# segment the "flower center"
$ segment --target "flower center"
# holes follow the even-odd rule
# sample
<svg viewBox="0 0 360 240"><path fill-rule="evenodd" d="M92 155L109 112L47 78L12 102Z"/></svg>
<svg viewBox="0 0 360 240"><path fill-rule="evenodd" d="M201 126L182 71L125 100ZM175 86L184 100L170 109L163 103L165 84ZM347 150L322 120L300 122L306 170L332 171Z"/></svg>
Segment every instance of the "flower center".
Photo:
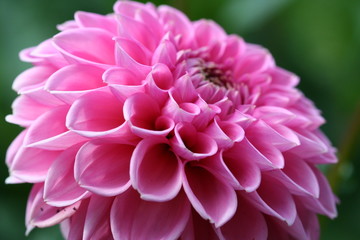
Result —
<svg viewBox="0 0 360 240"><path fill-rule="evenodd" d="M200 72L203 76L203 80L208 81L214 84L215 85L229 89L233 88L233 85L231 81L231 74L230 70L226 71L220 67L219 66L218 64L211 62L203 62L199 64Z"/></svg>

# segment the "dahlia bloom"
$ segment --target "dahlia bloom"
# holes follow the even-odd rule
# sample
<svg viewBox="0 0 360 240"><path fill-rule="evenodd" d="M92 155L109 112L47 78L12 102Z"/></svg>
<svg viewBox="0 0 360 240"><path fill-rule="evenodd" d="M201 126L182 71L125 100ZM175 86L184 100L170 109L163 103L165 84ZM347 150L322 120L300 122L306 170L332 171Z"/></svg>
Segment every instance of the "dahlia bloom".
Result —
<svg viewBox="0 0 360 240"><path fill-rule="evenodd" d="M332 218L336 216L336 199L324 175L318 170L317 165L336 163L335 150L318 127L325 122L318 110L296 87L299 80L297 76L277 66L270 53L260 46L247 43L239 36L226 34L220 26L209 20L190 21L183 13L170 7L124 1L117 1L114 7L114 13L106 16L77 11L75 19L59 26L60 33L35 47L23 50L19 55L23 61L32 63L33 67L23 72L15 79L13 87L19 94L13 105L13 114L6 117L8 121L26 128L9 147L6 158L10 174L6 183L33 183L27 205L26 218L27 234L35 227L47 227L60 223L65 239L126 239L130 240L187 239L319 239L318 213Z"/></svg>

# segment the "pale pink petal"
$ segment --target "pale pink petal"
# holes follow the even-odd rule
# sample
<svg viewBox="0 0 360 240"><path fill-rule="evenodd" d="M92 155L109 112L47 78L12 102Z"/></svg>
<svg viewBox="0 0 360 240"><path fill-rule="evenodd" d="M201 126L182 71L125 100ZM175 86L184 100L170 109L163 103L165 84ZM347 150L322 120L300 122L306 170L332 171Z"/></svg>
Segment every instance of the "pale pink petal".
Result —
<svg viewBox="0 0 360 240"><path fill-rule="evenodd" d="M74 171L76 180L80 186L94 193L105 196L114 196L122 193L131 185L129 173L130 160L134 147L130 145L114 142L106 142L98 140L93 140L84 145L79 151L76 157Z"/></svg>
<svg viewBox="0 0 360 240"><path fill-rule="evenodd" d="M226 37L226 33L225 32L219 25L212 21L206 20L200 20L194 23L194 28L197 44L199 47L206 46L212 46L215 42L222 41Z"/></svg>
<svg viewBox="0 0 360 240"><path fill-rule="evenodd" d="M177 195L180 190L182 185L181 162L171 150L166 138L147 138L138 144L131 158L130 175L133 186L141 195L142 199L150 201L167 201L172 199Z"/></svg>
<svg viewBox="0 0 360 240"><path fill-rule="evenodd" d="M112 66L115 62L115 42L112 38L112 34L107 31L101 29L93 28L82 28L80 29L73 29L62 32L56 35L53 40L56 48L70 61L76 63L81 63L101 66L110 64Z"/></svg>
<svg viewBox="0 0 360 240"><path fill-rule="evenodd" d="M17 153L20 149L23 144L25 135L27 134L27 130L23 130L13 141L8 148L6 152L6 166L7 164L8 168L11 168L12 165L15 157Z"/></svg>
<svg viewBox="0 0 360 240"><path fill-rule="evenodd" d="M82 199L87 195L87 191L78 185L74 178L74 165L75 157L79 148L82 145L76 145L68 149L61 153L54 162L49 169L47 176L45 180L44 189L44 193L43 198L46 203L53 206L62 207L70 205Z"/></svg>
<svg viewBox="0 0 360 240"><path fill-rule="evenodd" d="M174 45L170 40L166 39L164 39L158 46L155 50L151 61L152 65L156 64L157 63L161 63L167 65L170 69L174 69L176 62L176 55L177 51L175 46Z"/></svg>
<svg viewBox="0 0 360 240"><path fill-rule="evenodd" d="M147 201L142 200L136 191L129 189L128 191L116 197L112 206L110 216L111 228L114 238L126 240L135 239L146 239L150 240L167 239L177 239L184 229L190 214L190 205L186 197L181 191L176 198L169 201L160 203Z"/></svg>
<svg viewBox="0 0 360 240"><path fill-rule="evenodd" d="M190 202L197 212L205 219L209 219L211 223L214 223L216 227L219 227L226 223L235 213L237 206L237 198L234 189L229 185L218 179L210 172L201 166L198 166L190 162L184 166L185 178L183 184L184 189Z"/></svg>

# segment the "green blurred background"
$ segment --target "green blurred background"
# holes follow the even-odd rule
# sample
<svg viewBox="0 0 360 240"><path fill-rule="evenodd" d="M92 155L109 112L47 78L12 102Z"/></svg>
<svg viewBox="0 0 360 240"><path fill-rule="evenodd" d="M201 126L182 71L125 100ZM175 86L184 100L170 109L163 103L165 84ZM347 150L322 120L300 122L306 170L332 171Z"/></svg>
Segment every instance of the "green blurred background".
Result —
<svg viewBox="0 0 360 240"><path fill-rule="evenodd" d="M335 220L322 219L322 240L335 239L360 239L360 193L359 189L360 177L360 146L359 142L360 108L360 0L224 0L220 1L198 0L154 0L155 5L166 4L182 9L193 21L202 18L213 19L225 28L226 32L239 34L248 42L260 44L268 48L275 58L278 65L298 74L302 80L299 87L322 111L327 123L323 126L323 130L339 150L340 163L336 167L324 168L341 202L338 207L339 215ZM112 12L112 6L115 0L64 0L60 1L42 0L0 0L0 99L1 119L11 112L11 104L16 95L11 89L13 78L30 66L18 60L18 53L21 49L35 45L57 33L56 25L72 18L75 11L80 10L104 14ZM5 185L4 181L8 174L4 160L1 160L0 175L0 240L25 239L24 213L30 185ZM1 159L5 159L6 148L22 129L0 120L1 132ZM35 229L27 239L45 240L62 238L57 227L46 229Z"/></svg>

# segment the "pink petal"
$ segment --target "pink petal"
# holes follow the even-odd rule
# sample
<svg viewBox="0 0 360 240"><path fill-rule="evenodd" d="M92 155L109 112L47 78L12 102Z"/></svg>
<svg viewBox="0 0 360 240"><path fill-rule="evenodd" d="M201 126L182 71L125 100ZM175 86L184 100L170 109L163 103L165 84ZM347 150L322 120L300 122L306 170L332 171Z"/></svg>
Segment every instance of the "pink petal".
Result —
<svg viewBox="0 0 360 240"><path fill-rule="evenodd" d="M280 169L284 167L284 158L282 154L278 148L272 145L273 144L267 140L269 139L264 139L262 138L258 135L251 135L251 133L248 134L246 131L246 137L249 141L252 146L252 147L256 148L256 151L260 154L267 160L264 161L270 162L274 168Z"/></svg>
<svg viewBox="0 0 360 240"><path fill-rule="evenodd" d="M91 92L81 97L74 102L67 115L66 122L66 126L73 131L85 137L97 137L116 133L121 131L124 126L123 107L123 102L120 102L114 95L104 92Z"/></svg>
<svg viewBox="0 0 360 240"><path fill-rule="evenodd" d="M254 138L271 139L271 144L281 151L285 151L300 145L300 141L296 134L291 130L283 125L277 124L269 125L263 121L259 120L259 121L255 122L248 127L246 131L247 136L250 140Z"/></svg>
<svg viewBox="0 0 360 240"><path fill-rule="evenodd" d="M141 137L154 136L166 136L169 132L173 130L175 124L174 124L173 120L160 114L160 108L157 102L152 98L148 95L143 93L137 93L128 98L125 102L124 107L124 118L130 123L132 131L137 135Z"/></svg>
<svg viewBox="0 0 360 240"><path fill-rule="evenodd" d="M163 105L166 101L168 98L168 92L173 86L174 78L171 71L170 70L166 65L160 63L154 65L150 75L148 75L147 80L148 84L147 85L147 91L159 104Z"/></svg>
<svg viewBox="0 0 360 240"><path fill-rule="evenodd" d="M54 108L41 116L31 125L27 134L24 140L24 144L29 147L33 147L42 148L48 150L63 150L73 145L81 142L86 141L86 138L68 130L65 125L65 121L66 115L68 111L68 106L60 106L62 107Z"/></svg>
<svg viewBox="0 0 360 240"><path fill-rule="evenodd" d="M191 124L180 123L176 125L174 132L175 132L175 136L170 140L173 151L178 155L187 160L196 160L210 156L214 155L218 149L216 142L206 134L198 132Z"/></svg>
<svg viewBox="0 0 360 240"><path fill-rule="evenodd" d="M42 228L52 226L57 224L73 215L79 207L81 202L77 202L69 206L60 208L51 206L45 203L42 198L43 194L43 184L35 184L31 190L26 210L26 217L27 235L34 227L38 227Z"/></svg>
<svg viewBox="0 0 360 240"><path fill-rule="evenodd" d="M13 114L11 115L6 116L6 121L10 123L17 124L21 126L26 127L28 126L42 114L47 111L50 107L40 103L25 95L19 95L12 104Z"/></svg>
<svg viewBox="0 0 360 240"><path fill-rule="evenodd" d="M221 233L225 240L237 240L241 236L241 240L262 240L260 239L266 240L268 232L266 222L262 214L256 209L239 196L238 201L238 205L237 210L233 218L232 218L225 224L221 228Z"/></svg>
<svg viewBox="0 0 360 240"><path fill-rule="evenodd" d="M48 171L44 186L44 198L45 202L53 206L62 207L70 205L82 199L87 195L87 191L80 187L77 183L74 178L74 165L75 157L79 148L82 145L76 145L62 152L57 158L51 166Z"/></svg>
<svg viewBox="0 0 360 240"><path fill-rule="evenodd" d="M29 69L21 73L14 81L13 85L13 89L20 93L24 92L30 89L36 88L40 86L43 86L45 81L49 78L49 76L55 72L57 70L53 67L49 66L45 66L39 65L41 66L36 66Z"/></svg>
<svg viewBox="0 0 360 240"><path fill-rule="evenodd" d="M117 46L117 51L123 53L120 55L125 55L129 56L132 60L142 65L150 65L151 59L151 52L147 49L145 48L137 42L132 40L131 38L118 37L114 40L116 40Z"/></svg>
<svg viewBox="0 0 360 240"><path fill-rule="evenodd" d="M195 35L198 47L206 46L210 46L216 42L221 41L226 37L226 33L225 32L219 25L212 21L206 20L200 20L194 23L194 25Z"/></svg>
<svg viewBox="0 0 360 240"><path fill-rule="evenodd" d="M84 227L85 222L86 218L86 215L89 203L89 199L84 199L81 203L80 207L72 210L76 210L76 214L72 215L70 219L70 227L69 232L67 238L67 240L74 240L83 239Z"/></svg>
<svg viewBox="0 0 360 240"><path fill-rule="evenodd" d="M273 176L277 178L293 193L299 195L303 195L305 196L310 195L318 199L320 189L318 184L317 179L313 171L307 163L302 159L296 156L289 153L285 155L285 165L283 169L276 171L271 172Z"/></svg>
<svg viewBox="0 0 360 240"><path fill-rule="evenodd" d="M125 240L136 239L146 239L150 240L167 239L177 239L184 229L189 218L190 210L190 205L182 191L175 199L169 201L160 203L141 200L140 196L136 191L129 189L128 191L116 197L112 206L110 218L112 232L115 239L121 239Z"/></svg>
<svg viewBox="0 0 360 240"><path fill-rule="evenodd" d="M163 5L158 7L158 11L160 16L160 18L165 24L166 22L165 28L165 32L170 31L173 35L174 36L180 36L179 48L182 49L187 49L194 44L193 41L193 35L194 35L192 23L190 21L182 12L174 8L167 6Z"/></svg>
<svg viewBox="0 0 360 240"><path fill-rule="evenodd" d="M283 87L285 86L288 87L295 87L299 82L299 77L292 73L284 69L277 67L274 68L270 70L270 74L272 78L272 83L280 85Z"/></svg>
<svg viewBox="0 0 360 240"><path fill-rule="evenodd" d="M256 192L247 193L241 195L246 198L257 208L264 213L274 216L280 220L285 221L290 227L294 222L297 216L296 207L294 201L291 194L288 191L282 184L271 177L263 174L261 184Z"/></svg>
<svg viewBox="0 0 360 240"><path fill-rule="evenodd" d="M155 50L151 61L152 65L159 63L165 64L167 66L171 69L174 69L176 62L176 58L177 50L173 43L169 40L168 39L164 39L157 47Z"/></svg>
<svg viewBox="0 0 360 240"><path fill-rule="evenodd" d="M117 17L119 29L119 36L124 38L131 39L132 39L139 43L148 49L148 50L153 51L158 45L159 39L160 41L160 36L156 35L152 32L149 29L147 25L141 22L134 19L121 14L120 13Z"/></svg>
<svg viewBox="0 0 360 240"><path fill-rule="evenodd" d="M92 195L90 199L89 205L88 205L84 227L83 240L98 239L105 239L109 240L113 239L110 227L110 212L111 208L114 198L102 197L96 195Z"/></svg>
<svg viewBox="0 0 360 240"><path fill-rule="evenodd" d="M218 179L214 175L204 168L196 165L190 162L184 166L185 178L183 184L183 186L188 198L195 209L204 219L209 219L211 223L214 223L216 227L219 227L226 223L235 213L237 206L237 200L235 192L233 188L227 184Z"/></svg>
<svg viewBox="0 0 360 240"><path fill-rule="evenodd" d="M82 63L101 66L106 65L115 65L115 58L114 54L115 50L115 43L112 38L112 34L107 31L101 29L95 28L83 28L81 29L73 29L62 32L56 35L53 40L56 48L67 58L72 62L78 63Z"/></svg>
<svg viewBox="0 0 360 240"><path fill-rule="evenodd" d="M242 148L237 146L239 145L234 145L234 147L222 153L221 161L226 167L230 173L237 181L239 186L238 189L243 189L248 192L251 192L255 190L259 187L261 180L261 173L259 168L254 161L254 159L250 157L252 153L245 153L246 149Z"/></svg>
<svg viewBox="0 0 360 240"><path fill-rule="evenodd" d="M243 139L245 134L243 129L240 125L234 124L230 122L221 121L216 119L215 118L213 122L204 132L215 140L220 148L228 148L232 146L234 142L239 142Z"/></svg>
<svg viewBox="0 0 360 240"><path fill-rule="evenodd" d="M80 186L94 193L105 196L115 196L125 191L130 185L130 178L129 174L130 160L134 147L130 145L113 142L107 142L103 140L93 140L84 145L79 151L76 157L75 164L75 169L74 171L76 180Z"/></svg>
<svg viewBox="0 0 360 240"><path fill-rule="evenodd" d="M331 189L331 188L326 178L320 170L315 167L311 167L316 177L319 184L320 190L319 197L317 198L299 196L301 202L309 209L313 211L318 213L323 214L331 218L335 218L337 216L337 212L336 207L337 200Z"/></svg>
<svg viewBox="0 0 360 240"><path fill-rule="evenodd" d="M117 33L117 23L115 19L116 18L110 18L110 17L92 13L79 11L75 13L75 20L79 27L90 28L97 28L107 30L114 35L118 34Z"/></svg>
<svg viewBox="0 0 360 240"><path fill-rule="evenodd" d="M148 138L140 142L137 146L131 158L130 175L133 186L141 195L142 199L150 201L167 201L173 199L180 191L182 184L182 177L180 169L180 161L175 154L171 151L166 138Z"/></svg>
<svg viewBox="0 0 360 240"><path fill-rule="evenodd" d="M8 148L6 154L6 166L7 164L8 168L11 168L12 165L15 157L17 153L20 149L23 144L24 138L27 133L27 129L25 129L15 138Z"/></svg>
<svg viewBox="0 0 360 240"><path fill-rule="evenodd" d="M32 183L41 182L45 180L48 169L61 152L59 151L51 151L40 149L28 147L22 147L17 153L14 158L13 163L10 169L10 174L15 177L28 182Z"/></svg>
<svg viewBox="0 0 360 240"><path fill-rule="evenodd" d="M196 211L192 209L190 217L188 222L180 238L180 240L195 240L199 239L214 240L219 240L219 236L215 230L215 226L209 222L209 221L202 218Z"/></svg>
<svg viewBox="0 0 360 240"><path fill-rule="evenodd" d="M88 92L94 89L101 88L107 85L103 83L102 76L104 70L100 68L93 66L89 65L73 64L62 68L52 75L49 79L45 87L51 94L57 97L61 100L67 103L71 104L78 98ZM83 80L86 79L86 81Z"/></svg>

